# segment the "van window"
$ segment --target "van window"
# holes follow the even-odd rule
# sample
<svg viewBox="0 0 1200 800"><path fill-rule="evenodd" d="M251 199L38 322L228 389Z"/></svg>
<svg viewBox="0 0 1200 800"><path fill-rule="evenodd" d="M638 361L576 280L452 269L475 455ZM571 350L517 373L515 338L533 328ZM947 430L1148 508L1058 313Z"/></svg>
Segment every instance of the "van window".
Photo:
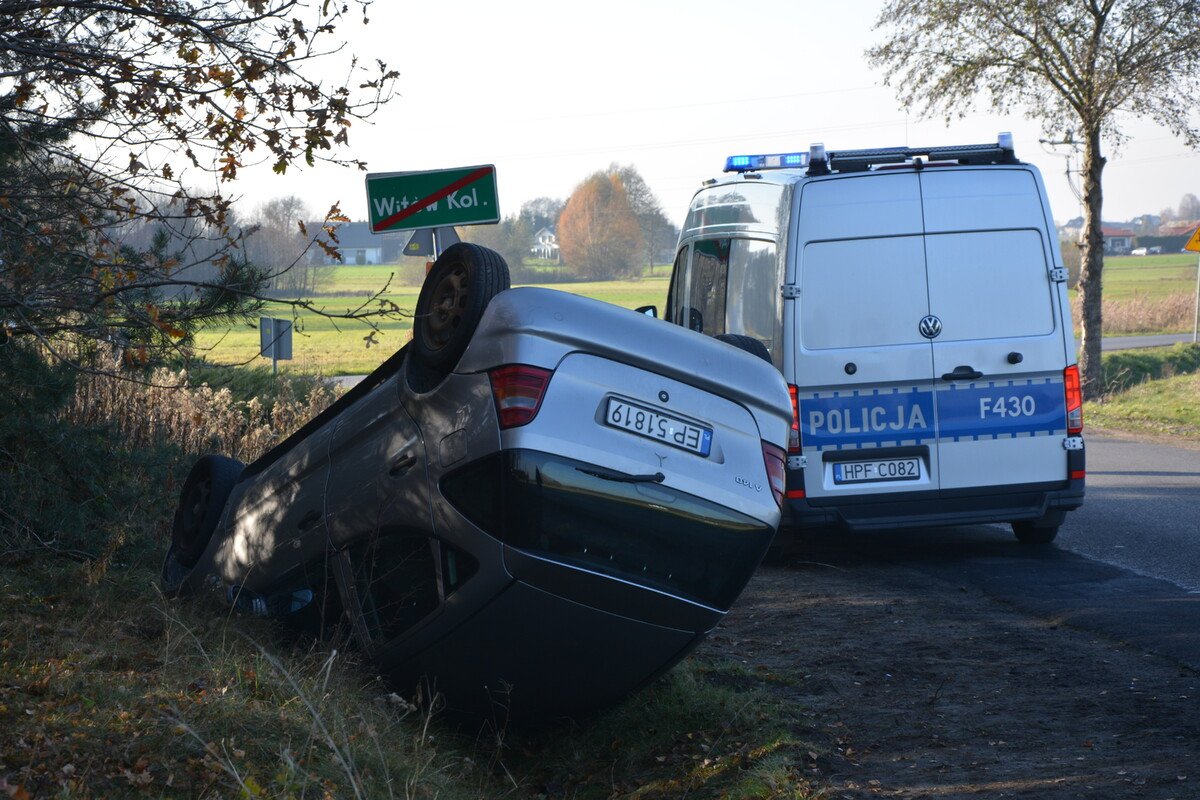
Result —
<svg viewBox="0 0 1200 800"><path fill-rule="evenodd" d="M699 328L694 327L689 320L689 326L711 335L724 333L726 290L731 239L715 239L697 242L693 245L690 269L689 292L690 314L699 313Z"/></svg>
<svg viewBox="0 0 1200 800"><path fill-rule="evenodd" d="M781 216L786 209L783 199L785 192L784 187L772 184L758 184L746 183L733 186L725 185L703 190L694 197L685 220L683 231L685 235L690 232L710 229L716 226L754 227L763 230L778 231L781 226Z"/></svg>
<svg viewBox="0 0 1200 800"><path fill-rule="evenodd" d="M942 320L943 330L937 341L952 341L1042 335L1052 332L1055 326L1050 284L1042 236L1035 230L987 231L928 235L925 239L931 310Z"/></svg>
<svg viewBox="0 0 1200 800"><path fill-rule="evenodd" d="M742 238L716 238L695 242L691 247L690 259L685 262L686 251L680 250L672 280L671 320L679 325L711 335L734 333L753 337L765 344L777 367L782 365L782 314L780 286L782 277L775 242Z"/></svg>
<svg viewBox="0 0 1200 800"><path fill-rule="evenodd" d="M921 236L900 236L810 243L803 249L801 265L801 342L806 350L851 347L873 347L924 342L918 331L919 320L929 312L926 286L925 255Z"/></svg>

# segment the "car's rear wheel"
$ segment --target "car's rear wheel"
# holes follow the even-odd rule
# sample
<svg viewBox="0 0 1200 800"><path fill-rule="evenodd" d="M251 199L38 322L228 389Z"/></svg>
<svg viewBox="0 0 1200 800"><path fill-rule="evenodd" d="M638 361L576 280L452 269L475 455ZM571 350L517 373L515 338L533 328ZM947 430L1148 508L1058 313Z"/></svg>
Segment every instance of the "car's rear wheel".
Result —
<svg viewBox="0 0 1200 800"><path fill-rule="evenodd" d="M762 359L769 363L773 363L769 352L765 345L759 340L753 337L739 334L723 333L715 336L716 339L724 342L745 351Z"/></svg>
<svg viewBox="0 0 1200 800"><path fill-rule="evenodd" d="M172 554L179 564L186 568L194 566L206 548L221 517L226 502L246 466L237 460L217 455L205 455L196 462L183 485L172 528Z"/></svg>
<svg viewBox="0 0 1200 800"><path fill-rule="evenodd" d="M510 286L509 268L501 255L493 250L470 243L458 243L446 249L437 260L423 284L416 306L413 333L413 348L416 356L424 365L440 372L452 370L465 350L490 300L497 294Z"/></svg>
<svg viewBox="0 0 1200 800"><path fill-rule="evenodd" d="M1062 516L1058 516L1036 520L1015 521L1011 523L1014 535L1021 544L1034 545L1047 545L1055 539L1062 521Z"/></svg>

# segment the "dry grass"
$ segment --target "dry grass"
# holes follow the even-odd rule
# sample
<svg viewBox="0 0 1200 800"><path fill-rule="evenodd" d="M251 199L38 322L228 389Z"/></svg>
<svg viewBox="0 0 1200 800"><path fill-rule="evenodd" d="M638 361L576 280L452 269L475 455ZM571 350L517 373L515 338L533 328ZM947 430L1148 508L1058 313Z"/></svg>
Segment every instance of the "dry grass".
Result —
<svg viewBox="0 0 1200 800"><path fill-rule="evenodd" d="M191 386L188 373L159 369L144 383L100 375L80 377L74 396L65 413L70 422L81 425L114 425L128 449L149 449L169 442L191 455L218 452L249 463L319 413L335 399L335 390L316 382L302 396L294 382L280 379L274 400L268 404L256 397L245 400L237 400L229 388L214 389L206 384Z"/></svg>
<svg viewBox="0 0 1200 800"><path fill-rule="evenodd" d="M1194 294L1178 293L1155 296L1139 293L1124 297L1103 297L1103 330L1106 335L1175 332L1190 331L1194 320ZM1082 316L1080 298L1076 294L1072 299L1072 317L1077 325Z"/></svg>

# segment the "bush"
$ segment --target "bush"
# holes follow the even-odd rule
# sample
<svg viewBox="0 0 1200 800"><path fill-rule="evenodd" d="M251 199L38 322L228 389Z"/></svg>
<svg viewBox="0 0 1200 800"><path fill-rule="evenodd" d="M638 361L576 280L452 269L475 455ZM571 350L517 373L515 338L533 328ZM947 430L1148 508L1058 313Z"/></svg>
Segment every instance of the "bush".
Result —
<svg viewBox="0 0 1200 800"><path fill-rule="evenodd" d="M1121 351L1105 354L1102 361L1103 379L1106 394L1123 391L1142 382L1200 371L1200 344L1180 343L1168 348L1153 348Z"/></svg>

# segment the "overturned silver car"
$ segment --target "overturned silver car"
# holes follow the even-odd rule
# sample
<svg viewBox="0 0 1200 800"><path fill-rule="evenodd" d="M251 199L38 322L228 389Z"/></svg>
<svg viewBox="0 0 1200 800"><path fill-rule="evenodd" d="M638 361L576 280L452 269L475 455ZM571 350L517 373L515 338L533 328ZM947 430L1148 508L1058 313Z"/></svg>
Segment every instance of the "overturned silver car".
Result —
<svg viewBox="0 0 1200 800"><path fill-rule="evenodd" d="M305 607L335 607L386 678L401 692L427 680L453 707L482 710L497 702L519 717L568 714L613 702L668 669L699 643L729 609L766 551L779 523L791 407L784 381L770 363L730 344L608 304L542 288L509 289L507 268L497 254L473 244L451 246L434 265L418 300L414 340L309 424L253 464L210 455L200 460L185 483L163 572L163 588L172 595L219 589L240 606L283 616Z"/></svg>

